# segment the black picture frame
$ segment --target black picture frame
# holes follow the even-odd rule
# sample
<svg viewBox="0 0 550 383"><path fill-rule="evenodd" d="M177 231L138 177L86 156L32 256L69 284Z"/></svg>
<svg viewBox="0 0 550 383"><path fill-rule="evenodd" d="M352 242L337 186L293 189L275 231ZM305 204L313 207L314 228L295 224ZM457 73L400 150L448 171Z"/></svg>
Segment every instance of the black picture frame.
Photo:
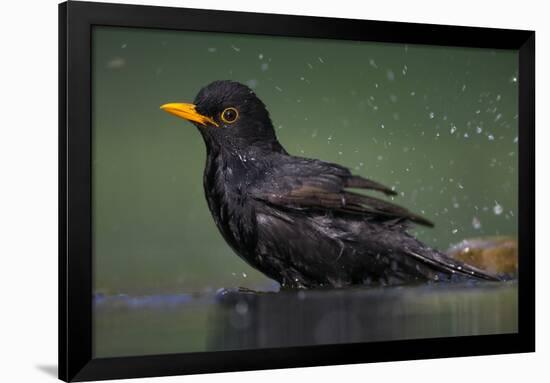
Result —
<svg viewBox="0 0 550 383"><path fill-rule="evenodd" d="M59 378L66 381L78 381L246 370L296 367L480 355L531 352L535 351L535 144L535 31L527 31L358 20L221 11L69 1L59 5ZM514 334L493 335L297 347L270 349L139 356L135 357L92 358L92 303L91 168L91 57L92 29L94 25L267 35L471 47L513 49L519 51L519 255L519 293L518 332Z"/></svg>

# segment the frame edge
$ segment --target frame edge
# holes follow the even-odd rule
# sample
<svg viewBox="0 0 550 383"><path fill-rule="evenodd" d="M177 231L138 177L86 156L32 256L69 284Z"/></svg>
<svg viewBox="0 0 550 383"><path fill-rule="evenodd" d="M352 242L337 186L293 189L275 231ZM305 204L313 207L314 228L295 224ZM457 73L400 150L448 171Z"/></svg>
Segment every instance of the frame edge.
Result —
<svg viewBox="0 0 550 383"><path fill-rule="evenodd" d="M58 5L58 265L59 269L58 282L58 378L65 381L68 381L67 360L68 353L67 340L67 278L66 274L67 272L66 231L67 227L66 216L67 212L66 173L67 162L66 153L66 112L67 94L66 90L67 82L67 3L63 2Z"/></svg>
<svg viewBox="0 0 550 383"><path fill-rule="evenodd" d="M520 223L525 240L520 246L524 254L531 256L520 270L521 280L518 334L497 336L501 343L483 346L481 337L469 343L471 339L414 341L413 343L428 345L447 343L452 346L459 344L481 346L466 353L461 350L448 350L441 354L434 351L404 351L390 357L383 354L358 357L354 360L346 358L330 347L317 350L317 356L324 359L320 362L305 361L288 363L280 360L263 365L253 358L248 360L249 352L230 351L228 355L236 359L227 366L212 368L205 365L216 353L205 356L185 355L193 361L187 366L179 365L181 354L100 359L92 359L91 317L81 318L84 314L91 313L91 288L87 284L91 282L91 266L86 257L91 257L91 247L86 247L90 240L82 235L87 231L91 234L89 217L77 215L76 211L90 213L90 186L82 182L90 176L89 169L82 173L77 172L91 162L90 149L91 137L86 135L85 126L90 129L91 116L83 103L89 95L89 67L78 66L90 55L82 51L90 41L89 23L108 21L123 17L115 12L103 16L104 11L128 11L129 24L143 22L139 17L140 12L147 10L152 11L154 7L72 1L59 4L59 219L59 378L66 381L105 379L248 370L360 363L526 352L535 351L534 304L534 214L535 210L534 191L534 137L535 87L534 60L535 54L534 31L515 31L514 49L519 49L520 77L519 105L520 109L519 126L525 130L520 141L520 162L524 169L519 179L524 191L520 199L520 206L524 211ZM247 13L248 17L294 18L315 23L319 26L331 19L308 16L269 15ZM235 17L242 12L195 10L164 7L163 11L153 12L157 16L175 9L204 16L211 13L232 13ZM284 349L272 350L246 350L251 352L263 351L275 357L280 353L300 354L307 350L301 347L301 351ZM402 24L412 28L417 24L388 22L372 22L387 26ZM422 32L433 34L442 26L428 25ZM471 31L488 30L483 28L448 26ZM350 345L346 350L365 351L358 345ZM349 22L359 23L363 20L341 19L337 24ZM84 226L69 229L68 221ZM301 31L295 23L292 31ZM139 368L133 370L131 366L137 362ZM491 40L488 35L481 42ZM175 14L169 17L174 22Z"/></svg>
<svg viewBox="0 0 550 383"><path fill-rule="evenodd" d="M86 7L81 7L79 2L67 1L59 5L59 140L59 278L59 378L65 381L74 381L78 375L93 360L92 323L92 290L91 195L91 116L88 97L91 83L90 72L91 41L90 26L86 17Z"/></svg>
<svg viewBox="0 0 550 383"><path fill-rule="evenodd" d="M519 115L518 119L519 153L519 175L518 182L520 186L518 191L519 205L519 262L518 305L518 331L522 339L522 349L528 352L535 352L535 235L535 32L531 31L521 46L518 51L519 77L518 106Z"/></svg>

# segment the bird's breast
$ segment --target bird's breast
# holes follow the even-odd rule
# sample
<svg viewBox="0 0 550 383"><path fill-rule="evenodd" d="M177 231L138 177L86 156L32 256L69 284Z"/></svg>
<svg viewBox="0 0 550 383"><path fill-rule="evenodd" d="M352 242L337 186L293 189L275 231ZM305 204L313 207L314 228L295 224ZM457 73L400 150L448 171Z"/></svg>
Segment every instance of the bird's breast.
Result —
<svg viewBox="0 0 550 383"><path fill-rule="evenodd" d="M220 159L215 160L211 159L207 162L204 177L204 184L205 194L210 211L217 227L228 244L242 257L246 259L253 256L253 250L256 245L256 217L253 203L249 199L247 193L247 169L241 164Z"/></svg>

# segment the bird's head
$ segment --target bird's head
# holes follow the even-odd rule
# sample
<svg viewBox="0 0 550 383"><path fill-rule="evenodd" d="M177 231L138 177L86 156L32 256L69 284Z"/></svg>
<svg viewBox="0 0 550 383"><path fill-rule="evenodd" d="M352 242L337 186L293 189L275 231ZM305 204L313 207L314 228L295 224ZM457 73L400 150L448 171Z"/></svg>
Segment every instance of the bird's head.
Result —
<svg viewBox="0 0 550 383"><path fill-rule="evenodd" d="M250 146L271 146L275 147L279 145L267 109L263 103L250 88L240 83L226 80L213 82L201 89L197 95L193 103L170 103L162 105L160 109L191 122L197 127L205 139L207 146L214 145L223 148L229 147L238 149Z"/></svg>

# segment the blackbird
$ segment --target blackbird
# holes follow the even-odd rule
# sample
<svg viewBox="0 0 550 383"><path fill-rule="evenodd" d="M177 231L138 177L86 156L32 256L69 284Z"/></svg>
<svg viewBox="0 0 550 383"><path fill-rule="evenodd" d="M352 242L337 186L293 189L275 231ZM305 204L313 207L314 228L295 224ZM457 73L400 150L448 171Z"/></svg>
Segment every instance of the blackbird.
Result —
<svg viewBox="0 0 550 383"><path fill-rule="evenodd" d="M356 284L371 285L389 285L420 281L436 281L460 279L500 280L495 276L455 260L422 243L406 231L411 224L433 226L429 220L391 202L348 189L364 189L395 196L395 191L375 181L353 174L346 168L337 164L290 155L278 141L266 106L249 87L234 81L215 81L200 90L193 103L171 103L160 106L164 111L190 121L198 128L206 145L206 163L203 179L206 200L216 225L225 240L234 251L251 266L278 282L283 288L343 287Z"/></svg>

